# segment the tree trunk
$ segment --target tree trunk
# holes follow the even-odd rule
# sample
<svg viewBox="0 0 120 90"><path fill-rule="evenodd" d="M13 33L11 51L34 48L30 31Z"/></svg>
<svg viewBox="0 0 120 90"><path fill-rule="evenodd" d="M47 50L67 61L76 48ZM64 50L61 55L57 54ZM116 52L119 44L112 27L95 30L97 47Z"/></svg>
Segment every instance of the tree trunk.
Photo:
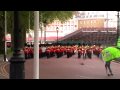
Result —
<svg viewBox="0 0 120 90"><path fill-rule="evenodd" d="M13 34L13 30L12 28L11 35L11 49L13 52L14 42L14 38Z"/></svg>
<svg viewBox="0 0 120 90"><path fill-rule="evenodd" d="M0 54L4 54L4 32L2 31L4 31L2 27L0 27Z"/></svg>
<svg viewBox="0 0 120 90"><path fill-rule="evenodd" d="M43 29L41 25L41 38L40 43L42 43L42 35Z"/></svg>
<svg viewBox="0 0 120 90"><path fill-rule="evenodd" d="M24 45L26 42L26 30L24 28L22 31L22 38L23 36L22 40L23 44L22 42L22 47L24 47Z"/></svg>
<svg viewBox="0 0 120 90"><path fill-rule="evenodd" d="M5 41L4 32L5 32L4 27L4 11L1 12L0 21L0 54L4 54L4 47L5 49L4 44L4 39Z"/></svg>
<svg viewBox="0 0 120 90"><path fill-rule="evenodd" d="M46 43L46 24L44 24L44 43Z"/></svg>

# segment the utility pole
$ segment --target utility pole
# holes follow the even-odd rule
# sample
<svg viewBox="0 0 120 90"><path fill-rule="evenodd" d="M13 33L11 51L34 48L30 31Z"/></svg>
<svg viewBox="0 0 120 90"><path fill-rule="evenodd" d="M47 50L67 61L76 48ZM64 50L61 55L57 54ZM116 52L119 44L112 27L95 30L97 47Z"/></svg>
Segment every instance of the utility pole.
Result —
<svg viewBox="0 0 120 90"><path fill-rule="evenodd" d="M107 19L106 26L107 30L107 34L106 38L107 44L108 46L109 41L109 37L108 32L109 34L108 29L108 19L109 21L108 14L108 10L107 13L107 17L106 21Z"/></svg>
<svg viewBox="0 0 120 90"><path fill-rule="evenodd" d="M20 11L14 11L14 23L13 38L14 43L13 47L14 45L13 50L13 55L10 60L10 77L9 75L10 79L25 79L25 72L24 63L25 61L23 52L22 47L22 39L21 41L22 35L22 30L20 26Z"/></svg>
<svg viewBox="0 0 120 90"><path fill-rule="evenodd" d="M116 42L117 44L118 39L120 35L119 26L119 11L117 11L117 38Z"/></svg>
<svg viewBox="0 0 120 90"><path fill-rule="evenodd" d="M31 37L30 30L30 12L29 10L29 14L28 23L28 40L29 44L30 42L29 38Z"/></svg>
<svg viewBox="0 0 120 90"><path fill-rule="evenodd" d="M7 30L7 13L8 12L4 11L4 31L5 29L4 36L4 61L8 61L7 59L7 55L6 57L7 53L7 44L6 40Z"/></svg>
<svg viewBox="0 0 120 90"><path fill-rule="evenodd" d="M28 22L29 26L28 25L29 28L29 32L30 30L30 10L29 13L29 18Z"/></svg>
<svg viewBox="0 0 120 90"><path fill-rule="evenodd" d="M58 34L59 30L58 32L59 28L57 27L56 26L57 38L57 46L58 44Z"/></svg>
<svg viewBox="0 0 120 90"><path fill-rule="evenodd" d="M42 12L40 12L40 28L41 36L40 34L41 38L40 43L41 45L43 41L42 36L43 32L43 28L42 17Z"/></svg>
<svg viewBox="0 0 120 90"><path fill-rule="evenodd" d="M33 69L33 79L39 79L39 11L34 11L34 56Z"/></svg>
<svg viewBox="0 0 120 90"><path fill-rule="evenodd" d="M45 24L44 31L44 44L46 44L46 26Z"/></svg>

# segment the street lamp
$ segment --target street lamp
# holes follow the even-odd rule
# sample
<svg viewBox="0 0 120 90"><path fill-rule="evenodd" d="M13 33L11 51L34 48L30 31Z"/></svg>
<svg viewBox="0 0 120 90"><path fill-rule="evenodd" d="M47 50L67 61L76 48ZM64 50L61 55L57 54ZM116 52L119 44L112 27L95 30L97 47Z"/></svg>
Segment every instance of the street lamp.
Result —
<svg viewBox="0 0 120 90"><path fill-rule="evenodd" d="M4 36L4 48L5 46L4 51L4 61L8 61L6 56L7 54L7 44L6 40L7 28L7 11L4 11L4 31L5 29Z"/></svg>
<svg viewBox="0 0 120 90"><path fill-rule="evenodd" d="M58 32L59 28L57 27L56 26L57 36L57 46L58 44Z"/></svg>
<svg viewBox="0 0 120 90"><path fill-rule="evenodd" d="M20 24L20 12L18 11L14 11L14 23L13 38L14 36L13 41L14 42L13 49L13 55L10 60L10 79L25 79L25 74L24 61L25 63L24 55L22 50L23 46L22 48L22 42L21 37L22 39L22 32L21 34L22 30Z"/></svg>
<svg viewBox="0 0 120 90"><path fill-rule="evenodd" d="M109 22L108 14L108 10L107 12L107 16L106 19L107 17L106 22L107 33L106 40L107 44L109 44L109 37L108 32L109 34L108 29L108 20Z"/></svg>

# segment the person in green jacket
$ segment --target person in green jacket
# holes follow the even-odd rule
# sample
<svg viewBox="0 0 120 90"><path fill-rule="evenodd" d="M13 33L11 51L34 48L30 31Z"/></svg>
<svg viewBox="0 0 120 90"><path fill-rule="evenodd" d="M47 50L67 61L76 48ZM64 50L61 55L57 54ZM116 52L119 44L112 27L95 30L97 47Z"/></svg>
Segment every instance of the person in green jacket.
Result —
<svg viewBox="0 0 120 90"><path fill-rule="evenodd" d="M113 46L105 48L104 50L103 48L101 55L102 53L102 60L104 60L105 64L106 72L108 76L113 75L112 71L110 67L110 66L111 61L115 60L113 61L120 60L120 37L119 37L117 42L117 46ZM108 68L109 72L107 70Z"/></svg>

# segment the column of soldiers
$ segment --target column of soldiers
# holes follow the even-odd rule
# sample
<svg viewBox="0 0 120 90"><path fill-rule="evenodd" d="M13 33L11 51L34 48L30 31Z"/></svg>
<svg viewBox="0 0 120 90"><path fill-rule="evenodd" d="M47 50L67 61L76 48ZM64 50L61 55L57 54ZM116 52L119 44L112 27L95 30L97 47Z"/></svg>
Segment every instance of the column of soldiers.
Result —
<svg viewBox="0 0 120 90"><path fill-rule="evenodd" d="M33 44L32 43L30 44L26 43L23 49L24 53L25 59L28 59L33 58L33 54L34 56L33 51Z"/></svg>
<svg viewBox="0 0 120 90"><path fill-rule="evenodd" d="M82 58L84 59L88 58L87 57L91 59L94 53L94 55L95 55L99 58L101 52L103 48L104 47L96 46L97 45L93 45L91 46L79 46L78 49L78 58L84 57Z"/></svg>
<svg viewBox="0 0 120 90"><path fill-rule="evenodd" d="M67 58L69 58L76 54L77 52L78 58L82 58L84 59L89 58L91 59L93 54L97 56L98 58L103 48L99 46L91 45L93 46L83 45L85 46L81 45L80 46L78 45L39 45L39 58L47 57L48 58L54 57L59 58L63 56L64 55L66 55ZM23 48L25 56L25 59L29 59L34 57L34 51L33 46L35 45L31 44L26 44L24 48Z"/></svg>

